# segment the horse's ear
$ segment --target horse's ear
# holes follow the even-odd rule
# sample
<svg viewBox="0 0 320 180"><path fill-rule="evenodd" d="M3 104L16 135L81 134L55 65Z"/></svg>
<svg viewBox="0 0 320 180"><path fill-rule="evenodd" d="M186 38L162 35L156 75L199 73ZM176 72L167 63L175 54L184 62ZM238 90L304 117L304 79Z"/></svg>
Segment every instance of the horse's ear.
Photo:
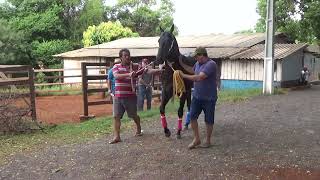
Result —
<svg viewBox="0 0 320 180"><path fill-rule="evenodd" d="M174 24L172 24L170 31L172 34L174 30Z"/></svg>
<svg viewBox="0 0 320 180"><path fill-rule="evenodd" d="M161 26L159 26L161 34L163 31L164 33L164 31Z"/></svg>

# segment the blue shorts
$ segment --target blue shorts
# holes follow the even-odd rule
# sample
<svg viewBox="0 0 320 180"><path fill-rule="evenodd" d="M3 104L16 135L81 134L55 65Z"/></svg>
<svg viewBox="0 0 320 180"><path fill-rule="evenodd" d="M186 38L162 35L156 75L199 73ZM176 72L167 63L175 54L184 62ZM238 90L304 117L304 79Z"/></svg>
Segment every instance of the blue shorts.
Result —
<svg viewBox="0 0 320 180"><path fill-rule="evenodd" d="M193 97L192 99L190 112L190 116L191 120L197 120L203 109L205 117L205 122L208 124L214 124L214 120L215 110L216 100L200 100Z"/></svg>

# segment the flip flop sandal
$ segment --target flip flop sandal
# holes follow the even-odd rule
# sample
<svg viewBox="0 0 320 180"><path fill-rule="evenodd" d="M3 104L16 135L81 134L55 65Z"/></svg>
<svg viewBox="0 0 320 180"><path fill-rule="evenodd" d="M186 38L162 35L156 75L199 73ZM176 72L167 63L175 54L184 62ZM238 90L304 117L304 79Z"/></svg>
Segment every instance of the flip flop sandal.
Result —
<svg viewBox="0 0 320 180"><path fill-rule="evenodd" d="M115 139L111 141L110 140L109 144L115 144L123 141L120 139Z"/></svg>
<svg viewBox="0 0 320 180"><path fill-rule="evenodd" d="M192 142L192 143L188 145L188 149L191 149L189 150L197 148L201 143L201 142L196 143Z"/></svg>

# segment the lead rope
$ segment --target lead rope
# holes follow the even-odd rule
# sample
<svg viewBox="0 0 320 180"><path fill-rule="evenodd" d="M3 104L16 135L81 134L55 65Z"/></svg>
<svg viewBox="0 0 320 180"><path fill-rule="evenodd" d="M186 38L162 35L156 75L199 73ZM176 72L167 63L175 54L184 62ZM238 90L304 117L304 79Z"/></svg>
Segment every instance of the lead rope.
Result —
<svg viewBox="0 0 320 180"><path fill-rule="evenodd" d="M135 86L136 87L134 84L134 77L131 77L131 84L132 92L136 93L134 92L136 92ZM144 68L148 67L149 66L155 62L152 62L150 63L143 68L139 70L136 72L137 74L144 70ZM131 61L130 66L130 72L133 72L133 64Z"/></svg>
<svg viewBox="0 0 320 180"><path fill-rule="evenodd" d="M178 96L180 99L182 96L184 92L185 94L186 90L185 85L183 79L180 74L179 71L175 70L174 69L172 66L173 65L169 63L168 62L169 68L170 66L173 71L173 99L174 101L174 96Z"/></svg>

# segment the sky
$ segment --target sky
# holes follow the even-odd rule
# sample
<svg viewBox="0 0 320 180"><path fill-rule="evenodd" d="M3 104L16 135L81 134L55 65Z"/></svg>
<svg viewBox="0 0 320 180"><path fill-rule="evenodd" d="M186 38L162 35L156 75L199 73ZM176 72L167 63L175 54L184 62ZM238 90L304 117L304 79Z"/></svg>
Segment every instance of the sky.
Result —
<svg viewBox="0 0 320 180"><path fill-rule="evenodd" d="M232 34L232 33L243 30L253 29L259 17L259 16L256 12L257 0L172 0L175 6L174 21L175 25L178 27L180 36L191 35L202 35L214 33ZM106 3L114 4L117 0L107 0ZM1 3L4 0L0 0Z"/></svg>
<svg viewBox="0 0 320 180"><path fill-rule="evenodd" d="M256 23L260 16L256 13L257 0L173 0L175 7L176 12L174 14L174 24L178 27L180 36L189 35L202 35L214 33L232 34L232 33L243 30L253 29Z"/></svg>

